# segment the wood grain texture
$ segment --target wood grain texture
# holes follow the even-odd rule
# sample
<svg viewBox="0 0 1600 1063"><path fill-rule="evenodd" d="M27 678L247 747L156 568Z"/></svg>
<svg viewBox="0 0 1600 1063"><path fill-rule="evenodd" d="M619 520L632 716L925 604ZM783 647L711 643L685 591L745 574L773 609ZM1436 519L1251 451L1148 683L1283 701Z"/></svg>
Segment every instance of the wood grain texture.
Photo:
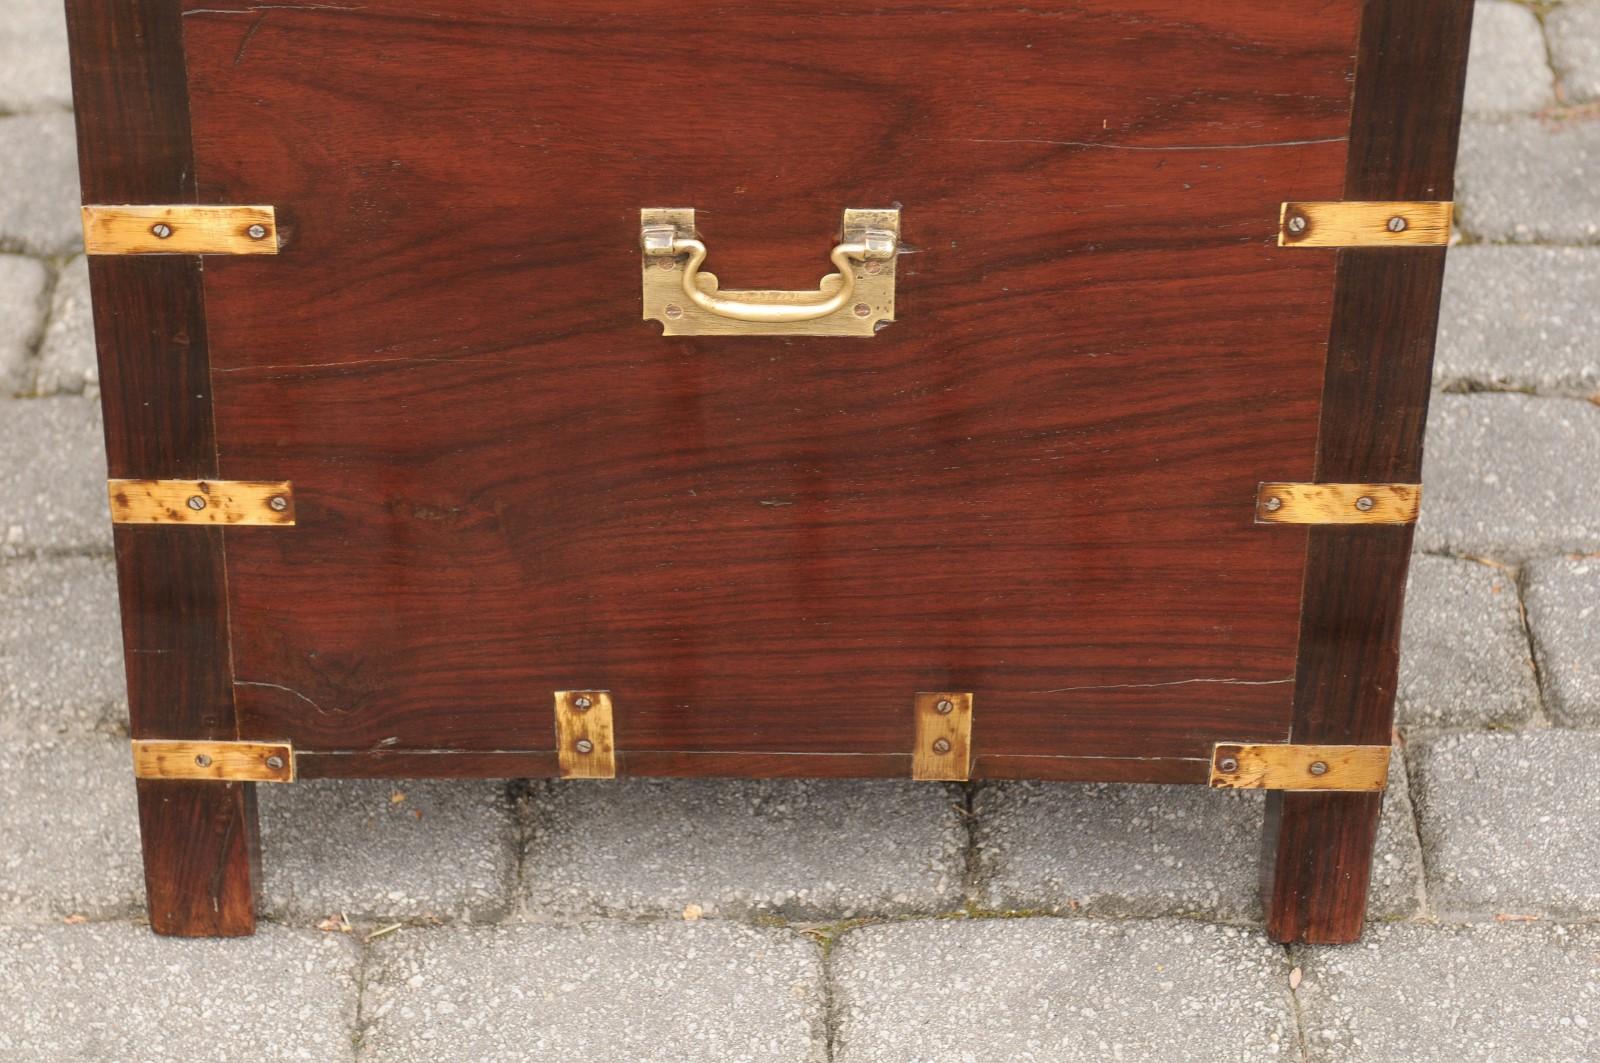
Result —
<svg viewBox="0 0 1600 1063"><path fill-rule="evenodd" d="M132 744L134 775L141 779L187 779L191 780L288 783L296 780L293 748L286 743L242 742L208 742L135 739Z"/></svg>
<svg viewBox="0 0 1600 1063"><path fill-rule="evenodd" d="M965 781L970 777L973 695L966 692L918 692L913 699L915 737L912 752L912 778L922 780Z"/></svg>
<svg viewBox="0 0 1600 1063"><path fill-rule="evenodd" d="M113 479L107 482L111 518L114 523L218 525L266 525L291 526L295 524L292 484L286 481L228 481L137 479Z"/></svg>
<svg viewBox="0 0 1600 1063"><path fill-rule="evenodd" d="M220 254L273 255L278 253L274 212L270 206L129 205L87 205L82 208L85 252L90 255Z"/></svg>
<svg viewBox="0 0 1600 1063"><path fill-rule="evenodd" d="M1261 744L1248 745L1219 743L1214 750L1209 784L1214 788L1304 791L1334 791L1363 792L1382 791L1386 786L1390 754L1390 746Z"/></svg>
<svg viewBox="0 0 1600 1063"><path fill-rule="evenodd" d="M1340 250L1315 480L1335 482L1418 482L1444 258L1444 248ZM1292 742L1388 745L1398 671L1400 624L1412 526L1311 527L1309 534ZM1356 71L1349 164L1344 199L1450 201L1472 10L1468 0L1372 1L1366 7ZM1262 868L1269 932L1276 940L1333 943L1355 941L1361 931L1382 795L1270 793Z"/></svg>
<svg viewBox="0 0 1600 1063"><path fill-rule="evenodd" d="M236 478L293 478L301 522L296 534L229 538L238 699L247 734L291 737L298 750L549 749L554 737L529 692L604 685L615 696L622 771L644 754L907 754L913 739L907 691L970 690L984 707L973 756L1078 756L1203 760L1214 741L1288 738L1305 532L1260 533L1250 501L1263 478L1311 479L1335 257L1279 250L1272 237L1281 202L1341 195L1359 2L1227 5L1101 0L1047 12L893 1L873 15L884 34L859 34L860 7L787 1L744 10L578 2L535 14L511 0L467 0L436 20L397 0L346 10L197 0L185 20L201 188L207 201L274 203L289 238L280 258L207 261L223 472ZM813 288L845 203L903 205L896 322L866 342L812 337L672 337L639 320L638 210L653 203L690 203L722 276L777 289ZM665 38L703 58L703 77L688 80L650 60Z"/></svg>
<svg viewBox="0 0 1600 1063"><path fill-rule="evenodd" d="M1441 246L1449 243L1453 214L1453 202L1333 201L1329 202L1285 202L1280 215L1279 246L1307 248Z"/></svg>
<svg viewBox="0 0 1600 1063"><path fill-rule="evenodd" d="M1360 484L1267 482L1258 486L1256 518L1258 523L1299 524L1411 524L1417 520L1422 488L1417 484Z"/></svg>
<svg viewBox="0 0 1600 1063"><path fill-rule="evenodd" d="M110 476L123 478L216 477L217 465L206 326L198 259L165 257L93 257L89 264ZM70 0L67 5L82 191L86 203L190 203L196 198L179 5L173 0L129 0L115 4ZM237 738L229 660L222 531L215 529L118 526L115 537L132 733L137 738ZM253 895L258 881L255 800L250 786L140 780L138 790L149 908L153 929L166 934L247 934L254 930Z"/></svg>

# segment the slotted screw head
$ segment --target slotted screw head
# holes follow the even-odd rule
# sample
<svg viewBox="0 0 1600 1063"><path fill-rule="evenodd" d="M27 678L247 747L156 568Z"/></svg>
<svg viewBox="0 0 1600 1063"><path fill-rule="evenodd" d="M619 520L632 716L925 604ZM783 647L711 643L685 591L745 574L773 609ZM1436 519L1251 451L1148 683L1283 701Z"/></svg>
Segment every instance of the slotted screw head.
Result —
<svg viewBox="0 0 1600 1063"><path fill-rule="evenodd" d="M1397 233L1405 231L1409 226L1405 218L1401 216L1390 217L1387 223L1387 227L1389 231Z"/></svg>
<svg viewBox="0 0 1600 1063"><path fill-rule="evenodd" d="M580 739L575 742L574 747L577 752L581 754L590 754L593 750L593 743L587 739Z"/></svg>
<svg viewBox="0 0 1600 1063"><path fill-rule="evenodd" d="M1290 232L1296 234L1302 233L1307 228L1307 221L1305 217L1300 215L1292 215L1287 222L1287 227Z"/></svg>
<svg viewBox="0 0 1600 1063"><path fill-rule="evenodd" d="M684 312L682 308L675 304L669 304L663 309L667 317L676 319L682 316Z"/></svg>
<svg viewBox="0 0 1600 1063"><path fill-rule="evenodd" d="M859 303L854 306L853 311L856 316L865 318L871 313L871 309L869 305L864 303Z"/></svg>
<svg viewBox="0 0 1600 1063"><path fill-rule="evenodd" d="M1237 771L1239 766L1237 759L1233 757L1224 757L1219 760L1217 766L1219 771L1226 773L1231 773Z"/></svg>
<svg viewBox="0 0 1600 1063"><path fill-rule="evenodd" d="M206 499L200 495L192 495L187 500L187 504L190 509L196 511L204 510L207 504Z"/></svg>
<svg viewBox="0 0 1600 1063"><path fill-rule="evenodd" d="M581 712L589 709L593 703L591 698L586 696L579 696L573 700L573 708L577 711Z"/></svg>
<svg viewBox="0 0 1600 1063"><path fill-rule="evenodd" d="M1328 771L1328 766L1325 762L1319 761L1315 761L1309 767L1310 773L1315 776L1320 776L1324 774Z"/></svg>
<svg viewBox="0 0 1600 1063"><path fill-rule="evenodd" d="M200 753L195 756L195 763L201 767L209 767L212 762L212 758L208 754Z"/></svg>
<svg viewBox="0 0 1600 1063"><path fill-rule="evenodd" d="M282 512L288 508L288 500L282 496L273 496L269 501L269 506L273 511Z"/></svg>
<svg viewBox="0 0 1600 1063"><path fill-rule="evenodd" d="M166 239L172 234L172 230L170 226L165 223L157 223L151 227L151 233L159 239Z"/></svg>
<svg viewBox="0 0 1600 1063"><path fill-rule="evenodd" d="M1374 506L1374 500L1368 496L1361 496L1356 500L1355 505L1358 510L1365 512L1372 510Z"/></svg>
<svg viewBox="0 0 1600 1063"><path fill-rule="evenodd" d="M945 754L949 752L951 748L950 742L947 739L941 738L935 741L932 745L933 752L940 754Z"/></svg>
<svg viewBox="0 0 1600 1063"><path fill-rule="evenodd" d="M257 223L248 227L247 234L253 239L259 240L265 238L267 231L263 225Z"/></svg>
<svg viewBox="0 0 1600 1063"><path fill-rule="evenodd" d="M954 709L954 705L952 701L948 699L940 699L935 706L936 711L940 714L946 715L951 713Z"/></svg>
<svg viewBox="0 0 1600 1063"><path fill-rule="evenodd" d="M284 761L282 757L276 754L267 757L265 762L268 767L277 770L281 770L284 766Z"/></svg>
<svg viewBox="0 0 1600 1063"><path fill-rule="evenodd" d="M1282 506L1282 500L1276 496L1271 496L1264 501L1264 507L1267 511L1272 512L1279 510Z"/></svg>

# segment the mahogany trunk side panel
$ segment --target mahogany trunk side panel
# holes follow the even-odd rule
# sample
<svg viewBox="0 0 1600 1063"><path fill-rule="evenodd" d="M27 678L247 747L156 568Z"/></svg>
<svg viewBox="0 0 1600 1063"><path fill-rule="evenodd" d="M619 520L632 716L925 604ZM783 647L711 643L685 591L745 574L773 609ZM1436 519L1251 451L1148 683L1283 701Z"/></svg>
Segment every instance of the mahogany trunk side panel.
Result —
<svg viewBox="0 0 1600 1063"><path fill-rule="evenodd" d="M1418 483L1445 251L1440 249L1353 249L1340 251L1318 445L1318 481ZM1403 597L1412 538L1410 527L1316 527L1310 532L1291 740L1298 743L1387 744L1391 741ZM1450 200L1472 10L1470 0L1370 1L1361 30L1345 199L1358 200ZM1263 869L1269 932L1277 941L1354 942L1361 933L1382 795L1290 792L1269 794Z"/></svg>
<svg viewBox="0 0 1600 1063"><path fill-rule="evenodd" d="M196 257L92 257L90 268L110 476L215 478L217 465L200 263ZM67 4L84 203L189 203L196 199L179 10L177 0L70 0ZM229 659L223 531L219 528L119 526L114 530L132 732L140 738L232 739L237 737ZM210 936L253 932L258 842L253 785L139 780L137 787L151 926L161 934Z"/></svg>

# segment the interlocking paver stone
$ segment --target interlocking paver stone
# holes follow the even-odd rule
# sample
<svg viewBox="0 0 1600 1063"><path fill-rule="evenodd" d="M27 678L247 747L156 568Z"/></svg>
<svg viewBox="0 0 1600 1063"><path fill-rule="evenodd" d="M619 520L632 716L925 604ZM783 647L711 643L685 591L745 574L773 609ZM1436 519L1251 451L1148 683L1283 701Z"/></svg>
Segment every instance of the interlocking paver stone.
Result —
<svg viewBox="0 0 1600 1063"><path fill-rule="evenodd" d="M87 259L80 255L62 269L53 296L49 324L43 337L34 392L44 395L67 393L97 393L98 375L90 299Z"/></svg>
<svg viewBox="0 0 1600 1063"><path fill-rule="evenodd" d="M253 938L224 941L163 938L136 924L95 925L0 928L0 1059L23 1061L140 1061L144 1063L235 1063L242 1060L313 1060L320 1063L354 1059L358 952L347 936L263 926Z"/></svg>
<svg viewBox="0 0 1600 1063"><path fill-rule="evenodd" d="M1477 727L1514 725L1527 721L1539 707L1539 695L1522 618L1515 576L1509 571L1472 561L1419 555L1412 559L1405 606L1397 713L1403 727Z"/></svg>
<svg viewBox="0 0 1600 1063"><path fill-rule="evenodd" d="M1466 245L1451 249L1448 256L1435 367L1435 383L1453 389L1506 388L1585 396L1600 392L1600 257L1600 249Z"/></svg>
<svg viewBox="0 0 1600 1063"><path fill-rule="evenodd" d="M1429 416L1421 519L1416 534L1419 549L1516 561L1556 553L1600 549L1600 492L1593 490L1600 463L1600 407L1582 400L1503 394L1434 395Z"/></svg>
<svg viewBox="0 0 1600 1063"><path fill-rule="evenodd" d="M1098 917L1195 916L1226 921L1253 921L1262 917L1258 871L1265 797L1259 792L1210 790L1203 787L1020 782L984 784L974 802L980 877L977 906L992 911L1078 911ZM1369 910L1373 918L1404 917L1419 909L1421 859L1405 785L1404 766L1397 755L1377 845Z"/></svg>
<svg viewBox="0 0 1600 1063"><path fill-rule="evenodd" d="M1569 0L1554 8L1547 16L1551 57L1569 103L1580 104L1600 101L1600 4L1592 0Z"/></svg>
<svg viewBox="0 0 1600 1063"><path fill-rule="evenodd" d="M80 915L98 919L132 915L143 905L143 880L133 775L128 740L101 736L0 742L0 919L12 922Z"/></svg>
<svg viewBox="0 0 1600 1063"><path fill-rule="evenodd" d="M26 556L39 553L110 551L110 529L106 491L106 471L99 403L79 397L47 399L0 400L0 523L0 556Z"/></svg>
<svg viewBox="0 0 1600 1063"><path fill-rule="evenodd" d="M74 123L71 113L39 113L0 117L0 251L47 255L65 255L82 246Z"/></svg>
<svg viewBox="0 0 1600 1063"><path fill-rule="evenodd" d="M505 783L490 781L423 782L419 781L308 780L286 787L266 787L260 797L264 872L263 896L268 913L294 921L314 921L329 915L485 919L504 914L511 904L516 864L517 829L513 804Z"/></svg>
<svg viewBox="0 0 1600 1063"><path fill-rule="evenodd" d="M1258 932L1182 921L1101 922L1084 919L1032 919L919 921L854 929L840 936L832 953L838 1021L834 1059L839 1063L905 1063L909 1061L1031 1061L1035 1063L1122 1060L1205 1061L1296 1058L1296 1028L1288 986L1289 965L1283 952Z"/></svg>
<svg viewBox="0 0 1600 1063"><path fill-rule="evenodd" d="M762 911L790 917L846 918L860 911L876 914L951 910L960 906L965 840L959 791L936 784L891 781L765 780L625 780L612 783L542 784L535 788L532 839L525 865L527 903L532 913L677 913L693 903L709 914L733 917Z"/></svg>
<svg viewBox="0 0 1600 1063"><path fill-rule="evenodd" d="M1304 976L1296 994L1304 1021L1308 1058L1315 1063L1459 1063L1470 1060L1534 1060L1573 1063L1600 1058L1600 936L1593 927L1479 925L1447 927L1412 924L1370 927L1360 946L1295 949Z"/></svg>
<svg viewBox="0 0 1600 1063"><path fill-rule="evenodd" d="M823 990L820 948L799 934L710 921L645 924L611 921L578 926L523 925L518 927L405 930L375 942L363 1004L363 1058L392 1063L450 1060L496 1063L527 1060L612 1061L635 1063L804 1063L823 1059Z"/></svg>
<svg viewBox="0 0 1600 1063"><path fill-rule="evenodd" d="M1600 165L1600 117L1581 115L1562 118L1516 117L1467 120L1463 123L1456 179L1457 222L1463 231L1476 238L1494 242L1592 244L1600 241L1600 182L1593 179Z"/></svg>
<svg viewBox="0 0 1600 1063"><path fill-rule="evenodd" d="M1534 914L1575 917L1600 911L1600 863L1595 860L1595 839L1600 836L1600 734L1553 730L1517 734L1471 733L1416 740L1411 745L1414 788L1428 870L1428 893L1435 912L1444 918Z"/></svg>
<svg viewBox="0 0 1600 1063"><path fill-rule="evenodd" d="M14 112L39 109L63 109L71 106L71 91L63 4L58 0L6 0L0 7L0 112Z"/></svg>
<svg viewBox="0 0 1600 1063"><path fill-rule="evenodd" d="M0 734L50 735L68 731L125 733L127 710L114 561L109 558L64 557L0 562L0 672Z"/></svg>
<svg viewBox="0 0 1600 1063"><path fill-rule="evenodd" d="M1527 571L1527 609L1540 664L1548 715L1560 725L1600 729L1600 556L1581 558L1562 558L1534 562Z"/></svg>
<svg viewBox="0 0 1600 1063"><path fill-rule="evenodd" d="M1479 0L1475 5L1465 98L1467 112L1532 111L1553 103L1553 76L1547 61L1543 34L1537 18L1530 8L1507 0Z"/></svg>
<svg viewBox="0 0 1600 1063"><path fill-rule="evenodd" d="M0 399L22 393L29 388L33 372L32 353L44 324L49 271L43 262L25 256L0 254Z"/></svg>

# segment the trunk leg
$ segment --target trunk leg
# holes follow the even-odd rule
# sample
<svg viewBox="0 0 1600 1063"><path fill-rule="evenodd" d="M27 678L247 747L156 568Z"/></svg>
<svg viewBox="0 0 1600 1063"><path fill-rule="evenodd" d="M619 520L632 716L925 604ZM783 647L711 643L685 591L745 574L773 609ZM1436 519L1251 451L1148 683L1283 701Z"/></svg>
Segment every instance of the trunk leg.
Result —
<svg viewBox="0 0 1600 1063"><path fill-rule="evenodd" d="M260 878L258 822L254 784L143 779L137 783L149 916L153 930L159 934L192 937L246 936L255 933L255 900Z"/></svg>
<svg viewBox="0 0 1600 1063"><path fill-rule="evenodd" d="M1269 937L1278 942L1340 944L1358 941L1364 925L1372 859L1382 800L1382 793L1300 792L1275 791L1268 795L1262 869L1263 892Z"/></svg>

